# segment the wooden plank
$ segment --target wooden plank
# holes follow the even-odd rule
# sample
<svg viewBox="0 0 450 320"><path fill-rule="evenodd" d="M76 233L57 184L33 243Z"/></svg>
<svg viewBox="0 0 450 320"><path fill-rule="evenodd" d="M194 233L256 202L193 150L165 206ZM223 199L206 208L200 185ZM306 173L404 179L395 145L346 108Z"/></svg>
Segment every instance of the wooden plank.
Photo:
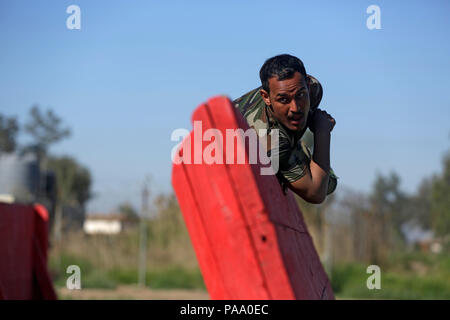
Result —
<svg viewBox="0 0 450 320"><path fill-rule="evenodd" d="M230 295L226 290L223 282L223 278L219 276L221 273L217 263L218 258L216 257L215 252L211 248L205 227L200 214L198 206L198 200L193 192L192 187L183 164L173 165L172 183L180 205L184 218L199 264L207 289L211 297L218 299L224 299ZM192 140L192 136L190 134L183 142L181 150L186 149L186 143Z"/></svg>
<svg viewBox="0 0 450 320"><path fill-rule="evenodd" d="M247 153L248 147L241 142L237 144L237 149L245 149L246 159L246 164L241 165L237 164L230 164L226 166L234 189L236 193L235 195L240 204L245 222L250 231L256 255L258 258L260 267L270 296L279 299L292 299L294 296L290 285L289 278L285 271L280 254L275 229L273 225L270 221L270 216L262 197L255 178L255 174L253 168L257 168L257 173L261 167L259 164L249 165ZM214 98L208 101L209 114L213 122L213 127L219 129L225 138L227 129L243 127L244 130L250 129L246 124L238 121L239 117L228 101L221 98ZM278 184L275 176L268 176L268 183L272 185ZM275 274L279 275L276 277L272 276ZM273 209L271 213L276 213Z"/></svg>
<svg viewBox="0 0 450 320"><path fill-rule="evenodd" d="M265 299L269 298L264 278L259 267L255 249L248 229L248 225L243 214L243 209L236 196L235 189L231 180L225 164L203 165L194 165L185 165L193 186L194 194L202 194L202 200L199 206L209 238L214 238L212 249L220 252L221 256L219 262L228 290L231 294L231 298L245 295L250 299ZM203 132L213 127L207 104L202 108L198 108L193 116L193 120L202 121ZM208 146L204 143L203 150Z"/></svg>
<svg viewBox="0 0 450 320"><path fill-rule="evenodd" d="M2 295L7 299L31 299L33 287L33 247L34 217L32 209L30 206L15 204L6 204L0 203L0 282L2 286Z"/></svg>
<svg viewBox="0 0 450 320"><path fill-rule="evenodd" d="M33 299L57 299L47 267L48 233L48 214L46 209L41 205L4 204L0 202L0 299L18 299L22 300Z"/></svg>

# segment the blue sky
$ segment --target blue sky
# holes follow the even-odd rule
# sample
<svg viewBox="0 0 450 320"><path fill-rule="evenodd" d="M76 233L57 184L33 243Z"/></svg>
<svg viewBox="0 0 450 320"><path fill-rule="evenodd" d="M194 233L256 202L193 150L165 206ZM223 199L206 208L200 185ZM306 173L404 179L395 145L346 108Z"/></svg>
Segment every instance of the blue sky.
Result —
<svg viewBox="0 0 450 320"><path fill-rule="evenodd" d="M259 85L258 71L265 59L280 53L290 53L302 59L308 72L320 80L325 90L321 106L338 120L332 136L331 164L340 179L340 184L362 191L369 191L376 172L386 174L394 170L401 176L403 189L413 193L423 177L440 172L442 155L450 147L450 40L450 2L446 1L198 1L0 1L0 113L14 115L24 121L32 103L54 109L72 129L72 137L51 148L52 153L73 155L92 170L96 197L89 204L89 211L112 211L121 201L130 200L139 206L139 191L145 175L151 175L154 193L170 191L170 152L175 143L170 140L170 133L177 128L191 128L190 116L193 109L212 95L223 94L235 98ZM81 30L68 30L66 9L71 3L81 7ZM381 8L381 30L368 30L366 8L373 3Z"/></svg>

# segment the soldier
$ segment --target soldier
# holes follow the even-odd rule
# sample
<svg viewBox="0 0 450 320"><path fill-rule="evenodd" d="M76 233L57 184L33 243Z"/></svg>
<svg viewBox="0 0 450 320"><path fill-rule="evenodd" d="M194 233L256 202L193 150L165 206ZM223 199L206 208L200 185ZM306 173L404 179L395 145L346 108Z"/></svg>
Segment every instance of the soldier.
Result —
<svg viewBox="0 0 450 320"><path fill-rule="evenodd" d="M278 148L271 150L268 142L268 155L278 153L279 159L279 169L277 173L277 177L284 191L289 188L305 200L311 203L319 204L325 200L326 196L334 191L337 185L337 178L330 166L330 143L331 133L337 121L325 111L318 108L323 94L322 86L317 79L307 73L301 60L291 55L283 54L268 59L263 65L260 71L260 77L262 86L251 91L234 101L236 107L248 122L249 126L256 130L265 129L269 138L272 129L279 129L279 141ZM301 139L308 127L314 135L313 153Z"/></svg>

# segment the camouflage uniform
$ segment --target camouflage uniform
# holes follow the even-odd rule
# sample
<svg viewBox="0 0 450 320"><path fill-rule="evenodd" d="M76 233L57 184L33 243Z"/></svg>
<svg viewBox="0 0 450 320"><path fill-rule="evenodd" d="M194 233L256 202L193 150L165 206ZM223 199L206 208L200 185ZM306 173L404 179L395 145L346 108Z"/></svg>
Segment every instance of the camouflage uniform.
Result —
<svg viewBox="0 0 450 320"><path fill-rule="evenodd" d="M285 192L288 183L291 183L303 177L309 169L309 164L312 157L311 149L312 143L309 148L302 137L307 129L294 133L288 129L274 118L269 108L267 108L259 92L261 88L261 86L247 93L234 101L235 106L241 113L247 121L250 127L254 128L257 132L262 129L266 130L269 137L271 129L279 129L279 145L278 150L279 162L279 169L277 177ZM310 89L310 113L317 108L320 103L323 92L320 82L312 76L308 75L308 81ZM330 169L328 188L327 195L332 193L336 189L338 177L334 173L332 169ZM268 142L268 149L270 149L270 142ZM272 150L268 150L269 157Z"/></svg>

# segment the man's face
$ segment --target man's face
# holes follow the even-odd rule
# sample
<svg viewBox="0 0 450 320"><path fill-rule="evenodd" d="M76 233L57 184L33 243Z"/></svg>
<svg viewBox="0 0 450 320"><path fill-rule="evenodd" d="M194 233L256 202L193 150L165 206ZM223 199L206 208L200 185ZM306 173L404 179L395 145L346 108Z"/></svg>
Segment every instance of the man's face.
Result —
<svg viewBox="0 0 450 320"><path fill-rule="evenodd" d="M269 84L270 94L263 89L260 92L264 101L271 109L274 117L281 123L290 130L296 132L303 130L306 126L307 118L310 107L309 93L306 80L300 72L295 72L292 78L279 81L276 76L269 78Z"/></svg>

